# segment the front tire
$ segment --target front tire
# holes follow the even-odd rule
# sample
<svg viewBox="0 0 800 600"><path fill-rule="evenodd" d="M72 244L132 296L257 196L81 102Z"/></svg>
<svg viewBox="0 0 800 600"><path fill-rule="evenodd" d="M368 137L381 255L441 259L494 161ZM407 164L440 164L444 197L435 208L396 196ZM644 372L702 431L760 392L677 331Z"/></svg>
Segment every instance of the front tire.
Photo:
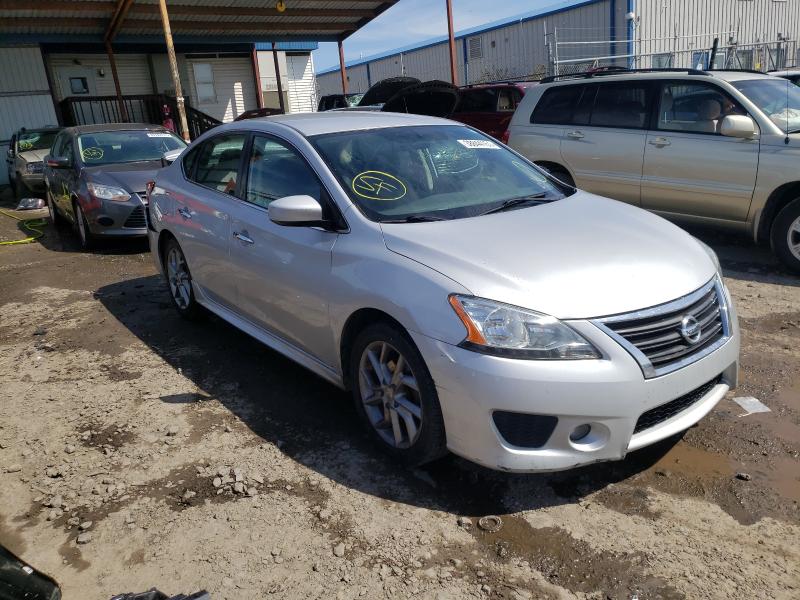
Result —
<svg viewBox="0 0 800 600"><path fill-rule="evenodd" d="M771 243L773 251L777 256L790 270L800 273L800 198L797 198L784 207L778 214L771 227Z"/></svg>
<svg viewBox="0 0 800 600"><path fill-rule="evenodd" d="M81 247L84 250L91 250L95 244L95 239L89 228L88 222L79 203L76 200L73 205L76 227Z"/></svg>
<svg viewBox="0 0 800 600"><path fill-rule="evenodd" d="M404 331L398 327L387 323L377 323L366 328L357 336L351 349L349 371L355 407L371 438L388 454L405 465L414 466L429 462L447 454L444 423L434 383L422 356Z"/></svg>
<svg viewBox="0 0 800 600"><path fill-rule="evenodd" d="M52 195L48 189L46 193L48 209L50 218L52 225L56 228L60 228L64 223L63 217L59 213Z"/></svg>
<svg viewBox="0 0 800 600"><path fill-rule="evenodd" d="M173 305L181 316L189 320L196 320L202 316L202 308L196 300L193 290L191 274L186 259L178 242L174 238L170 238L165 245L163 255L163 268L167 281Z"/></svg>

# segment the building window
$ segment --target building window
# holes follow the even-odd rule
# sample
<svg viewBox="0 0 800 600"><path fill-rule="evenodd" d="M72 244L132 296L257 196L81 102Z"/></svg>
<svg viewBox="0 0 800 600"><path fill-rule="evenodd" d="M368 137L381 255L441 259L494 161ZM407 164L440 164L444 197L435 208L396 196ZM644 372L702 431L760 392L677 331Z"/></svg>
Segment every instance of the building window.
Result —
<svg viewBox="0 0 800 600"><path fill-rule="evenodd" d="M659 69L670 68L672 67L672 53L662 53L660 54L655 54L652 59L652 64L653 68Z"/></svg>
<svg viewBox="0 0 800 600"><path fill-rule="evenodd" d="M193 63L192 66L198 103L203 104L213 104L217 102L216 94L214 85L213 68L210 63Z"/></svg>
<svg viewBox="0 0 800 600"><path fill-rule="evenodd" d="M70 77L69 80L71 94L76 95L84 95L89 94L88 82L86 77Z"/></svg>
<svg viewBox="0 0 800 600"><path fill-rule="evenodd" d="M482 39L479 37L471 37L468 41L468 51L470 60L483 58L482 45Z"/></svg>

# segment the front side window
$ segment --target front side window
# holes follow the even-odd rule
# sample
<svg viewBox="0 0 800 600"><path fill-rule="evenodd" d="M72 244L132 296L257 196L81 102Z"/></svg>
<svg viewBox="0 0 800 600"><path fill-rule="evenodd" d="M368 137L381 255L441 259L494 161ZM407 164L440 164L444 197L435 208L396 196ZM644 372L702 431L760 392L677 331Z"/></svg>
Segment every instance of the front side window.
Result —
<svg viewBox="0 0 800 600"><path fill-rule="evenodd" d="M193 173L188 176L196 183L227 194L235 194L238 180L238 173L246 137L245 133L215 137L205 142L198 150Z"/></svg>
<svg viewBox="0 0 800 600"><path fill-rule="evenodd" d="M388 128L327 134L313 137L311 141L356 206L370 219L381 222L415 219L452 219L476 216L501 207L509 200L524 202L543 202L563 198L563 191L539 170L490 138L468 128L452 125L437 125Z"/></svg>
<svg viewBox="0 0 800 600"><path fill-rule="evenodd" d="M87 133L78 136L78 152L82 162L88 166L160 160L166 152L183 148L187 145L183 140L170 132L155 130L118 130Z"/></svg>
<svg viewBox="0 0 800 600"><path fill-rule="evenodd" d="M253 141L251 154L248 161L245 200L256 205L266 208L273 200L292 195L307 195L321 201L321 187L314 172L304 159L282 141L272 138L256 136Z"/></svg>
<svg viewBox="0 0 800 600"><path fill-rule="evenodd" d="M642 129L647 126L648 116L648 99L650 86L646 83L628 82L603 83L599 85L593 107L589 124L593 126L604 127Z"/></svg>
<svg viewBox="0 0 800 600"><path fill-rule="evenodd" d="M217 102L216 94L215 90L212 64L208 63L192 63L192 67L193 71L198 102L202 104L212 104Z"/></svg>
<svg viewBox="0 0 800 600"><path fill-rule="evenodd" d="M792 133L800 132L800 88L793 86L785 80L763 78L759 79L735 81L730 83L735 87L760 109L769 119L785 132Z"/></svg>
<svg viewBox="0 0 800 600"><path fill-rule="evenodd" d="M715 85L677 81L664 84L661 90L659 101L657 128L661 130L713 134L718 134L724 117L731 115L747 115L746 111L736 102Z"/></svg>

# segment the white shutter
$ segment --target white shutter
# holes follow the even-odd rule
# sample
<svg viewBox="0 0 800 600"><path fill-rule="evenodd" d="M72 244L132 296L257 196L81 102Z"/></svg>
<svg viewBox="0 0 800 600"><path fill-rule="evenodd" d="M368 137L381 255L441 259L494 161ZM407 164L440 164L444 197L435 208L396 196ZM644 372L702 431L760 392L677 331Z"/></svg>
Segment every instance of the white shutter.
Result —
<svg viewBox="0 0 800 600"><path fill-rule="evenodd" d="M311 54L287 54L286 59L288 79L289 112L293 113L302 112L313 112L317 106L315 79Z"/></svg>

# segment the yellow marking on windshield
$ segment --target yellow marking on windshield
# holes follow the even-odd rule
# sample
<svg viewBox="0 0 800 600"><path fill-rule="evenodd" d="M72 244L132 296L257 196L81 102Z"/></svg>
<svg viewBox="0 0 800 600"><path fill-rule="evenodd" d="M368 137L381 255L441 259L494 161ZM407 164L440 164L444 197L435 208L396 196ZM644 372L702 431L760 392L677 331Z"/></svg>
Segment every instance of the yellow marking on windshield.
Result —
<svg viewBox="0 0 800 600"><path fill-rule="evenodd" d="M82 150L82 157L86 160L97 160L103 158L104 152L102 148L96 147L89 147Z"/></svg>
<svg viewBox="0 0 800 600"><path fill-rule="evenodd" d="M369 200L386 201L395 201L404 197L407 193L407 187L400 179L388 173L380 171L371 170L365 171L355 176L352 181L352 186L353 192L359 196Z"/></svg>

